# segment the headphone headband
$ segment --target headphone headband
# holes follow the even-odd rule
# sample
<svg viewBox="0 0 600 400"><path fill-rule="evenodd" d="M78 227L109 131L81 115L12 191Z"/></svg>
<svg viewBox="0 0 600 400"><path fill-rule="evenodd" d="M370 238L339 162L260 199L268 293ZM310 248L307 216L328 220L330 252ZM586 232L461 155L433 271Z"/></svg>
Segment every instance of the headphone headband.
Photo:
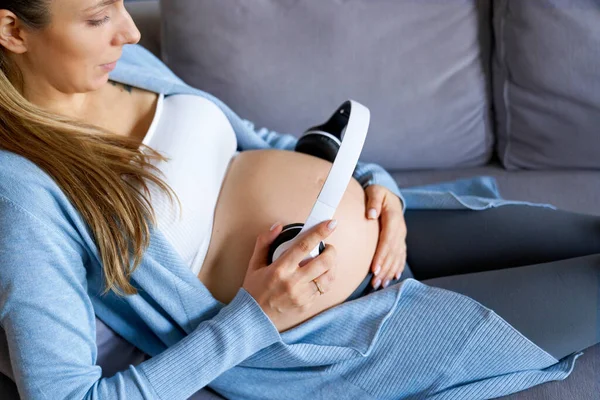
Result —
<svg viewBox="0 0 600 400"><path fill-rule="evenodd" d="M310 229L321 222L332 218L343 196L357 164L366 138L370 121L370 112L368 108L353 100L347 100L337 109L329 120L324 124L308 130L322 130L339 138L341 145L324 184L312 209L300 233Z"/></svg>
<svg viewBox="0 0 600 400"><path fill-rule="evenodd" d="M334 113L326 123L309 129L305 134L324 134L341 142L332 166L308 217L300 231L294 238L277 246L273 254L273 260L277 259L295 240L299 235L325 220L332 219L337 208L345 192L359 159L368 130L370 119L370 110L354 100L346 100ZM307 258L319 256L321 243L311 251Z"/></svg>

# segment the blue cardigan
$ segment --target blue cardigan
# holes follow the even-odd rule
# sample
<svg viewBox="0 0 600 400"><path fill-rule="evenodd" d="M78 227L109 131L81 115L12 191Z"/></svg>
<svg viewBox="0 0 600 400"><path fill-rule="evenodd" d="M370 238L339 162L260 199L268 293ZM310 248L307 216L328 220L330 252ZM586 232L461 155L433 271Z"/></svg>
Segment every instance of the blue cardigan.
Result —
<svg viewBox="0 0 600 400"><path fill-rule="evenodd" d="M6 333L6 348L10 353L9 375L15 380L22 399L186 399L206 385L230 399L295 399L299 398L374 399L482 399L509 394L551 380L564 379L572 371L577 352L559 361L524 337L494 312L466 296L409 279L364 297L332 308L281 335L248 292L241 288L230 304L219 303L189 269L158 229L151 231L150 245L131 281L140 293L120 299L112 293L100 296L103 286L102 267L98 249L84 220L55 182L32 162L7 151L0 151L0 324ZM235 130L241 150L293 146L293 137L254 128L217 99L182 82L161 61L139 45L127 45L116 69L111 74L113 80L165 94L191 93L210 98L224 110ZM408 208L459 208L480 209L517 203L501 200L492 178L477 178L401 191ZM104 379L96 364L95 321L96 315L115 331L153 358ZM377 165L361 164L355 174L363 184L381 183L400 194L394 180Z"/></svg>

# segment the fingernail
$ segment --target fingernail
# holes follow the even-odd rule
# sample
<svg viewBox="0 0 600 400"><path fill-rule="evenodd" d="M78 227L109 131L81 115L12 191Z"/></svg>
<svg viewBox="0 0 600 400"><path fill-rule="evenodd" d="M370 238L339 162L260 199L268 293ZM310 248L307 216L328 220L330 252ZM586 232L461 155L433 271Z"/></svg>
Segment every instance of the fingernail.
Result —
<svg viewBox="0 0 600 400"><path fill-rule="evenodd" d="M400 271L398 271L395 276L395 278L397 281L400 277L402 272Z"/></svg>
<svg viewBox="0 0 600 400"><path fill-rule="evenodd" d="M280 223L279 221L275 223L271 226L270 231L273 231Z"/></svg>
<svg viewBox="0 0 600 400"><path fill-rule="evenodd" d="M374 272L374 275L377 276L381 270L381 266L378 264L377 263L376 268Z"/></svg>
<svg viewBox="0 0 600 400"><path fill-rule="evenodd" d="M374 286L374 289L378 289L381 284L381 279L377 279Z"/></svg>
<svg viewBox="0 0 600 400"><path fill-rule="evenodd" d="M374 208L370 208L372 209L369 209L368 213L368 217L371 219L375 219L377 217L377 213L375 209Z"/></svg>
<svg viewBox="0 0 600 400"><path fill-rule="evenodd" d="M329 230L333 230L337 225L337 221L336 219L332 219L327 225L327 227Z"/></svg>
<svg viewBox="0 0 600 400"><path fill-rule="evenodd" d="M389 285L390 281L389 279L387 280L383 283L383 288L385 288Z"/></svg>

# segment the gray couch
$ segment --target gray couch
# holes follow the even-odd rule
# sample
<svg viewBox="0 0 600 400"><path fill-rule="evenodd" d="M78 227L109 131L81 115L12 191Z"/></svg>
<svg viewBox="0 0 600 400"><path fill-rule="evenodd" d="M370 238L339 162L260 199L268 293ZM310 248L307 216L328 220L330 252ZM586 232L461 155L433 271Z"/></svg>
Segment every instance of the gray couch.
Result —
<svg viewBox="0 0 600 400"><path fill-rule="evenodd" d="M304 129L323 119L343 100L351 97L369 106L372 116L370 134L362 159L379 163L391 171L401 188L482 175L496 176L501 194L506 198L553 204L563 209L600 215L600 64L600 3L596 0L399 0L376 2L369 0L260 0L206 0L194 2L185 0L133 1L126 4L143 36L140 43L166 62L183 80L222 99L241 116L269 129L298 135ZM600 344L586 350L567 380L544 384L502 399L521 400L600 399ZM15 393L12 381L0 378L0 393ZM207 388L196 394L193 399L221 399Z"/></svg>
<svg viewBox="0 0 600 400"><path fill-rule="evenodd" d="M184 81L218 96L243 117L252 120L257 126L297 135L316 121L323 119L343 98L355 98L370 106L373 124L362 158L379 163L391 171L401 188L480 175L496 176L503 198L549 203L563 209L600 215L600 156L600 133L600 17L600 3L586 0L576 2L537 0L462 1L450 0L406 1L396 0L377 5L368 0L352 1L237 0L192 2L181 0L132 2L129 7L142 34L142 44L166 62ZM600 344L584 351L569 379L548 383L504 398L517 400L600 399ZM547 75L529 77L527 68L547 68ZM568 50L577 53L565 63ZM551 51L554 44L566 47ZM531 101L540 102L538 110Z"/></svg>

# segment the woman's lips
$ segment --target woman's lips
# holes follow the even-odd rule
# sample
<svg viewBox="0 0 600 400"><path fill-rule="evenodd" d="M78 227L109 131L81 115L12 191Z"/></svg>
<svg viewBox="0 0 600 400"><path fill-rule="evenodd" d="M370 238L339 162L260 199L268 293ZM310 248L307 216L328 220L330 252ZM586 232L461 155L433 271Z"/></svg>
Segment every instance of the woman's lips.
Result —
<svg viewBox="0 0 600 400"><path fill-rule="evenodd" d="M116 63L116 61L108 64L99 65L102 67L102 68L109 72L115 69L117 61Z"/></svg>

